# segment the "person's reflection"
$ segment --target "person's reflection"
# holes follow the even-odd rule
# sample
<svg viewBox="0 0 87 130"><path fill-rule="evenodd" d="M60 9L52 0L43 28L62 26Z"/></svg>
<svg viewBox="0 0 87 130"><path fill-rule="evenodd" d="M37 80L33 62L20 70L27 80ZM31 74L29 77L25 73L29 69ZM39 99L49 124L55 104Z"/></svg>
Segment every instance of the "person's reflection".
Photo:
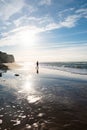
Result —
<svg viewBox="0 0 87 130"><path fill-rule="evenodd" d="M39 74L39 68L37 67L36 69L36 73Z"/></svg>

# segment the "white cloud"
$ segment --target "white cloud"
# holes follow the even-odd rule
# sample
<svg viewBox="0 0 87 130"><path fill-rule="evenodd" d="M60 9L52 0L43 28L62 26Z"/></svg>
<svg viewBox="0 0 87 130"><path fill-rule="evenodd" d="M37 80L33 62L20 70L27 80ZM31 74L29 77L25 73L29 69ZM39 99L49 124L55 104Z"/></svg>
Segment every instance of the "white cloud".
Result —
<svg viewBox="0 0 87 130"><path fill-rule="evenodd" d="M28 4L29 5L26 4L25 8L27 8L27 11L30 15L30 13L35 12L38 10L37 6L32 5Z"/></svg>
<svg viewBox="0 0 87 130"><path fill-rule="evenodd" d="M60 23L61 27L66 27L70 28L76 26L76 22L80 19L80 16L78 15L71 15L67 17L64 21Z"/></svg>
<svg viewBox="0 0 87 130"><path fill-rule="evenodd" d="M3 4L0 5L0 18L4 20L8 20L10 17L11 16L21 10L24 5L24 0L13 0L12 2L12 0L8 3L4 0Z"/></svg>
<svg viewBox="0 0 87 130"><path fill-rule="evenodd" d="M11 31L11 33L16 33L26 30L33 31L34 33L38 33L42 31L42 29L35 26L26 26L18 28L17 28Z"/></svg>
<svg viewBox="0 0 87 130"><path fill-rule="evenodd" d="M87 8L82 8L77 10L76 9L76 14L81 16L83 18L87 18Z"/></svg>
<svg viewBox="0 0 87 130"><path fill-rule="evenodd" d="M59 17L58 21L59 19L58 23L57 21L55 22L56 21L52 22L52 21L46 26L46 30L51 30L58 29L63 27L70 28L75 27L78 23L79 20L84 17L85 18L87 18L87 9L79 9L75 11L75 9L73 8L69 8L71 9L66 9L60 12L59 11L58 19Z"/></svg>
<svg viewBox="0 0 87 130"><path fill-rule="evenodd" d="M23 16L19 18L13 21L13 22L16 26L17 27L24 25L30 24L34 23L34 25L38 22L39 22L41 18L37 18L32 16L28 17L29 16Z"/></svg>
<svg viewBox="0 0 87 130"><path fill-rule="evenodd" d="M24 20L25 22L28 18L25 16L23 16L13 21L13 23L14 23L16 27L18 27L22 25L23 22L24 24Z"/></svg>
<svg viewBox="0 0 87 130"><path fill-rule="evenodd" d="M57 23L57 22L50 23L46 26L46 30L52 30L61 28L66 27L67 28L71 28L75 26L76 26L77 21L80 19L80 16L76 15L71 15L67 17L64 19L64 20Z"/></svg>
<svg viewBox="0 0 87 130"><path fill-rule="evenodd" d="M83 8L76 10L76 13L82 13L87 14L87 8Z"/></svg>
<svg viewBox="0 0 87 130"><path fill-rule="evenodd" d="M14 25L15 23L16 27L21 26L25 23L25 25L29 23L31 27L32 26L36 26L37 28L41 28L41 33L43 29L43 31L47 31L57 29L64 27L68 27L69 28L75 26L75 24L79 17L74 15L75 16L68 16L64 21L58 22L58 23L53 20L53 19L48 16L43 17L39 18L33 17L26 17L28 16L22 17L14 21Z"/></svg>
<svg viewBox="0 0 87 130"><path fill-rule="evenodd" d="M61 28L61 25L54 22L49 24L48 24L45 29L46 30L52 30Z"/></svg>
<svg viewBox="0 0 87 130"><path fill-rule="evenodd" d="M24 16L17 19L12 22L14 23L16 27L23 26L27 26L27 25L31 26L35 26L43 28L44 27L45 28L47 24L48 26L48 24L53 22L53 20L50 16L46 15L45 16L41 17L43 16L39 17L36 17L32 16L28 17L30 16Z"/></svg>
<svg viewBox="0 0 87 130"><path fill-rule="evenodd" d="M51 17L46 15L47 16L41 17L29 17L25 16L18 19L14 21L14 23L17 27L20 26L22 26L25 22L25 25L29 23L31 27L32 26L36 26L36 27L41 29L41 31L42 33L42 29L44 31L47 31L57 29L64 27L68 28L72 28L72 27L76 26L77 21L82 17L79 15L70 15L65 18L61 21L57 22L58 21L53 21L55 20Z"/></svg>
<svg viewBox="0 0 87 130"><path fill-rule="evenodd" d="M51 5L51 0L40 0L39 5Z"/></svg>
<svg viewBox="0 0 87 130"><path fill-rule="evenodd" d="M0 46L7 46L18 45L21 44L19 45L28 44L32 44L30 42L34 41L35 36L40 32L44 31L43 30L43 28L39 28L35 26L23 26L25 27L20 27L10 31L6 33L2 33L3 38L1 39L0 40Z"/></svg>

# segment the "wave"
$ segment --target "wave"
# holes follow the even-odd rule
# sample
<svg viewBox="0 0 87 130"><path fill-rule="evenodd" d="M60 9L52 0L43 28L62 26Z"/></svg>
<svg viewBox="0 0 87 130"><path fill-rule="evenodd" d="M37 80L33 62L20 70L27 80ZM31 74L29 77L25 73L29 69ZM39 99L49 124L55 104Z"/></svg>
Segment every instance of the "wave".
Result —
<svg viewBox="0 0 87 130"><path fill-rule="evenodd" d="M59 70L64 71L66 71L72 73L83 75L87 75L87 62L52 62L48 63L50 62L44 62L46 63L41 63L41 67L42 66L46 68Z"/></svg>

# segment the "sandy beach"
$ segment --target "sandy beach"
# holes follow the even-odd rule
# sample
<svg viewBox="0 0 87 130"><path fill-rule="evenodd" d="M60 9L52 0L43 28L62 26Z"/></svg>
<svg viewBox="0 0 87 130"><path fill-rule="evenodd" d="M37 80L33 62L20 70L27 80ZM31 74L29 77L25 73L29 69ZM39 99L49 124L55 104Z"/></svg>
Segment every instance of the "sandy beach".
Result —
<svg viewBox="0 0 87 130"><path fill-rule="evenodd" d="M33 66L32 67L27 65L28 66L18 67L21 65L14 65L10 64L11 68L11 70L6 70L8 71L3 72L0 78L0 129L3 130L87 130L87 76L85 75L73 74L71 73L58 70L54 70L40 67L38 70Z"/></svg>
<svg viewBox="0 0 87 130"><path fill-rule="evenodd" d="M15 62L11 63L4 63L4 65L8 66L8 67L10 70L17 69L21 67L21 65L20 65Z"/></svg>

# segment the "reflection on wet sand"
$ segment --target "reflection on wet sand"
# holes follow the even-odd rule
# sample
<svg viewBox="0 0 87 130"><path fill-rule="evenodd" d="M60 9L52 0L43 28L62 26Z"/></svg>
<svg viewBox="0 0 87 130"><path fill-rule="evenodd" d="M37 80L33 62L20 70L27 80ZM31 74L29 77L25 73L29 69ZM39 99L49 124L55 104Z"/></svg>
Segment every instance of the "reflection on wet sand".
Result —
<svg viewBox="0 0 87 130"><path fill-rule="evenodd" d="M21 90L19 92L23 93L27 93L31 92L31 94L33 90L32 85L32 80L31 80L27 77L24 82L22 86L21 85Z"/></svg>
<svg viewBox="0 0 87 130"><path fill-rule="evenodd" d="M36 73L39 74L39 67L36 67Z"/></svg>
<svg viewBox="0 0 87 130"><path fill-rule="evenodd" d="M22 86L21 85L21 90L18 91L18 93L20 93L24 94L24 95L28 101L30 103L34 103L40 100L41 98L42 97L38 96L38 93L35 89L33 85L32 75L31 77L31 75L27 77L24 82Z"/></svg>
<svg viewBox="0 0 87 130"><path fill-rule="evenodd" d="M1 85L0 86L0 129L3 130L28 130L26 129L33 130L83 130L87 130L87 81L84 81L61 77L62 76L56 77L58 76L52 77L54 76L48 73L47 73L40 75L37 76L36 74L29 73L29 71L26 72L21 70L16 73L20 73L20 76L16 77L14 75L14 71L10 73L11 78L2 77L0 81ZM47 69L43 71L47 72ZM10 72L8 73L7 71L8 77Z"/></svg>
<svg viewBox="0 0 87 130"><path fill-rule="evenodd" d="M39 73L39 69L37 69L37 75Z"/></svg>

